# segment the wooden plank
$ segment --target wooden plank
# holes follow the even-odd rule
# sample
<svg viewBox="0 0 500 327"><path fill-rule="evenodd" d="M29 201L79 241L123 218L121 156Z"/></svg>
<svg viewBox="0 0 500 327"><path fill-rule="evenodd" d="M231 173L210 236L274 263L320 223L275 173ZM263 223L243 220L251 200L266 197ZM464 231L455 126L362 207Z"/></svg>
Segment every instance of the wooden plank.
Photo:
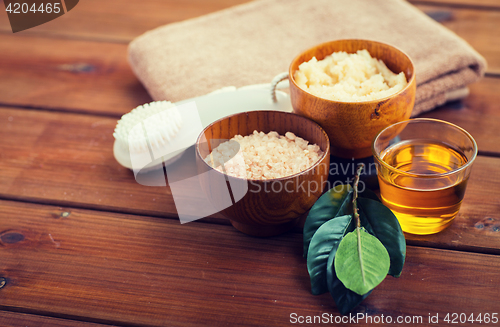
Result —
<svg viewBox="0 0 500 327"><path fill-rule="evenodd" d="M440 21L443 25L451 30L466 41L487 60L488 64L487 72L493 74L500 74L500 37L499 33L493 32L497 29L500 18L500 11L496 10L481 10L454 8L443 6L416 5L416 7L432 16L439 12L441 17L443 17Z"/></svg>
<svg viewBox="0 0 500 327"><path fill-rule="evenodd" d="M249 0L220 0L214 1L192 0L185 1L165 0L152 0L137 2L125 2L118 0L109 0L105 2L94 0L87 0L83 2L79 2L78 6L69 13L53 21L22 32L17 35L44 36L56 36L128 43L132 39L147 31L163 25L196 17L246 2ZM411 2L418 6L425 6L430 4L435 7L463 6L482 9L500 8L500 4L495 0L416 0ZM11 29L6 15L0 15L0 32L11 33ZM469 34L474 36L473 32Z"/></svg>
<svg viewBox="0 0 500 327"><path fill-rule="evenodd" d="M129 111L138 105L151 101L150 97L132 72L127 62L126 51L127 45L102 42L49 38L24 35L20 33L13 35L0 33L0 50L2 57L0 68L0 104L48 109L54 110L80 112L119 116ZM452 19L443 23L470 42L488 60L490 73L500 72L500 34L491 32L497 21L500 21L500 12L491 12L443 8L450 11ZM442 10L436 7L420 6L425 10L431 11ZM89 28L93 21L88 20Z"/></svg>
<svg viewBox="0 0 500 327"><path fill-rule="evenodd" d="M463 202L460 211L453 224L447 229L440 233L432 235L424 236L406 234L406 238L410 244L435 247L500 254L500 220L498 195L500 194L500 170L492 167L500 167L500 159L496 158L486 157L479 156L473 167Z"/></svg>
<svg viewBox="0 0 500 327"><path fill-rule="evenodd" d="M0 291L0 305L64 315L84 317L117 323L142 324L149 326L211 326L224 324L236 326L281 326L289 323L291 314L306 316L320 315L325 312L335 317L338 313L329 294L311 296L306 264L302 256L302 235L293 233L272 238L255 238L244 235L227 226L194 222L184 225L169 220L74 209L69 216L62 217L62 208L4 201L0 201L0 233L2 262L0 268L0 277L6 278L7 284ZM500 257L497 256L409 246L403 274L399 279L388 277L356 311L372 315L399 316L437 314L443 319L447 312L470 313L495 312L499 309L497 274L500 267ZM430 325L424 316L423 325Z"/></svg>
<svg viewBox="0 0 500 327"><path fill-rule="evenodd" d="M0 65L0 104L34 107L55 110L97 113L107 115L120 116L141 104L151 101L150 97L132 72L126 58L126 51L127 45L110 43L41 38L18 35L0 35L0 53L2 53L2 61Z"/></svg>
<svg viewBox="0 0 500 327"><path fill-rule="evenodd" d="M478 144L479 152L497 156L500 151L496 138L498 126L500 126L500 111L498 110L500 101L500 95L498 91L500 87L500 79L487 77L477 83L470 85L470 94L464 100L449 103L434 110L420 115L420 117L428 117L440 119L454 123L469 131L476 140Z"/></svg>
<svg viewBox="0 0 500 327"><path fill-rule="evenodd" d="M126 60L126 45L81 41L48 39L7 35L0 35L0 50L4 56L0 68L0 73L4 78L0 79L0 104L7 105L24 106L76 112L95 113L119 117L138 105L151 101L150 96L133 74ZM467 103L471 107L481 109L486 105L496 108L499 84L495 79L487 78L471 87L472 91Z"/></svg>
<svg viewBox="0 0 500 327"><path fill-rule="evenodd" d="M19 327L35 326L38 327L105 327L109 327L112 325L105 325L94 323L73 320L56 318L37 315L23 313L0 311L0 326Z"/></svg>
<svg viewBox="0 0 500 327"><path fill-rule="evenodd" d="M500 108L500 92L498 91L500 88L500 78L486 77L479 81L479 82L469 85L470 93L463 101L464 105L475 112L487 115L500 115L499 106Z"/></svg>
<svg viewBox="0 0 500 327"><path fill-rule="evenodd" d="M116 124L116 119L103 117L74 114L54 113L14 109L3 109L0 113L2 127L0 131L0 190L4 197L52 203L69 206L73 205L104 210L121 211L161 216L176 216L176 210L169 187L156 187L139 185L135 180L133 172L119 165L114 158L112 149L114 140L112 134ZM198 192L194 192L192 199L196 200Z"/></svg>
<svg viewBox="0 0 500 327"><path fill-rule="evenodd" d="M489 171L485 164L488 160L494 165L498 165L496 159L479 157L473 170L473 176L470 180L462 207L454 224L449 228L441 233L427 236L406 235L409 244L414 244L437 247L464 249L473 251L480 250L475 247L475 243L471 238L479 239L484 235L497 236L500 225L500 216L497 214L499 200L492 198L485 200L490 190L499 190L497 182L490 183L500 177L497 172ZM500 85L500 79L487 77L470 86L470 95L464 100L451 103L419 116L441 119L454 123L469 131L478 142L479 152L498 156L499 147L498 142L494 141L500 121L500 113L499 109L500 96L498 92ZM488 209L483 206L487 201L494 206ZM484 243L483 250L495 252ZM481 134L481 142L476 138ZM465 234L471 236L463 238Z"/></svg>
<svg viewBox="0 0 500 327"><path fill-rule="evenodd" d="M495 141L497 133L496 129L500 126L500 116L496 115L483 115L458 103L457 103L455 108L453 105L448 105L431 112L420 115L420 117L428 117L435 118L451 122L469 131L476 140L480 154L486 154L496 156L498 156L500 150L499 143Z"/></svg>
<svg viewBox="0 0 500 327"><path fill-rule="evenodd" d="M112 133L117 120L109 118L75 114L43 112L3 108L0 113L0 197L66 206L80 207L163 217L176 217L176 207L169 187L154 187L141 185L136 182L131 171L120 166L115 160L112 153L113 138ZM481 248L481 252L494 253L500 249L500 240L492 230L480 230L475 227L478 222L488 218L499 220L497 203L500 196L500 159L480 156L474 165L473 173L469 183L462 210L454 225L447 231L434 238L430 237L420 240L418 244L431 243L452 248L471 247ZM485 126L493 136L498 125L487 121L477 120L478 128L472 131L484 151L483 144L490 146L490 150L498 152L498 148L495 143L478 137L487 133ZM172 166L173 174L195 167L195 160L188 152L185 163ZM199 201L203 195L200 190L194 188L191 193L193 202ZM461 118L466 123L471 112ZM220 214L211 218L223 218ZM216 222L228 223L223 219ZM481 129L485 129L481 135Z"/></svg>
<svg viewBox="0 0 500 327"><path fill-rule="evenodd" d="M80 1L72 11L50 22L25 31L19 32L19 35L66 37L78 38L127 43L132 39L149 30L166 24L196 17L249 1L247 0L218 0L214 1L196 0L185 0L181 1L169 0L130 1L110 0L104 1L94 0ZM2 14L0 18L0 32L12 33L6 14Z"/></svg>

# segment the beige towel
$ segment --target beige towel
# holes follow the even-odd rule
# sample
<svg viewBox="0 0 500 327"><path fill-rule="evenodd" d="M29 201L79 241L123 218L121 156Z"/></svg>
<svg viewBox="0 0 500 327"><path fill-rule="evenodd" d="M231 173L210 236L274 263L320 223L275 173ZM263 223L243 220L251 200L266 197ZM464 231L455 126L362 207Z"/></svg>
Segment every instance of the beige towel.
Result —
<svg viewBox="0 0 500 327"><path fill-rule="evenodd" d="M129 61L135 73L155 100L177 101L205 94L225 86L239 87L252 84L269 83L276 74L287 71L292 59L302 51L319 43L341 38L361 38L382 41L399 47L411 57L416 67L417 91L413 116L442 104L447 101L465 95L459 90L479 79L484 74L486 61L462 39L405 1L401 0L258 0L197 18L160 27L148 32L132 41L129 47Z"/></svg>

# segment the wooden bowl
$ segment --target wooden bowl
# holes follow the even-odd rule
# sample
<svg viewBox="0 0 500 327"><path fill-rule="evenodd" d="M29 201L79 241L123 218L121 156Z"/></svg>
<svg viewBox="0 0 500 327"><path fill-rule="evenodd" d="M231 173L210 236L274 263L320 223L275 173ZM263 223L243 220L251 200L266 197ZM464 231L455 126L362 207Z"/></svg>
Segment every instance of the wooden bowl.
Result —
<svg viewBox="0 0 500 327"><path fill-rule="evenodd" d="M206 127L197 140L195 147L198 170L201 185L203 190L215 207L219 209L229 219L235 228L246 234L263 237L277 235L287 231L292 228L303 214L307 212L321 195L328 177L330 158L330 144L327 134L319 125L308 119L291 113L272 111L254 111L240 113L226 117L213 123ZM282 135L287 132L291 132L313 144L319 145L324 154L313 166L297 174L281 178L266 180L249 180L225 175L209 166L203 159L209 155L213 148L239 134L243 136L252 134L254 130L265 132L275 131Z"/></svg>
<svg viewBox="0 0 500 327"><path fill-rule="evenodd" d="M351 39L352 40L340 40L323 43L303 52L294 59L289 68L291 102L295 113L311 119L323 127L330 138L332 155L344 158L362 158L371 156L371 143L376 134L384 128L392 124L409 118L413 109L415 98L416 85L414 65L411 60L404 52L390 45L375 41ZM371 56L382 60L390 70L397 74L404 71L408 84L404 89L390 96L381 99L361 102L343 102L324 99L309 93L298 86L294 79L294 74L300 64L315 57L320 61L334 52L342 51L353 53L364 49L368 50Z"/></svg>

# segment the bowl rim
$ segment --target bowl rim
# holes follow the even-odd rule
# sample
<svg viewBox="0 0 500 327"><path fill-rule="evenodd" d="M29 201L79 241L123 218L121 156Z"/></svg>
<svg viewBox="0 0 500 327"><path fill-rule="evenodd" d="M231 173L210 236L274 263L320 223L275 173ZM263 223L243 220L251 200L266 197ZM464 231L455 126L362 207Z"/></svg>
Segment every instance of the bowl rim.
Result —
<svg viewBox="0 0 500 327"><path fill-rule="evenodd" d="M288 73L290 82L298 89L316 98L333 103L346 104L377 104L388 100L398 95L407 91L415 82L416 75L415 66L410 56L405 52L399 48L393 45L383 42L367 39L354 38L352 39L338 39L325 42L316 45L304 50L300 53L294 57L289 66ZM297 85L293 76L292 69L293 64L305 53L315 48L323 47L330 44L340 42L344 42L347 41L361 41L380 44L386 46L402 53L409 61L411 65L412 71L412 75L406 86L402 89L397 92L382 98L372 100L360 101L341 101L326 99L313 94L303 89Z"/></svg>
<svg viewBox="0 0 500 327"><path fill-rule="evenodd" d="M330 155L330 147L331 147L329 138L325 130L318 124L312 120L303 116L289 112L286 112L274 110L254 110L252 111L246 111L229 115L219 119L211 123L206 127L202 131L199 135L196 140L195 147L195 154L197 158L200 158L203 163L209 168L225 176L241 180L244 180L254 182L269 182L282 181L292 179L301 175L314 169L323 161L325 157ZM326 148L322 155L316 162L306 169L300 172L290 175L282 177L270 179L257 179L243 178L225 174L217 170L213 167L209 165L201 155L199 148L200 141L206 130L211 127L215 124L221 121L231 118L231 117L245 114L254 113L260 114L261 113L265 113L267 112L278 112L279 114L290 115L309 121L321 131L323 135L326 139ZM328 167L329 172L330 167Z"/></svg>
<svg viewBox="0 0 500 327"><path fill-rule="evenodd" d="M405 120L389 125L377 133L372 142L371 148L374 159L377 161L388 170L396 173L400 175L416 178L435 179L455 175L472 166L478 154L478 147L476 141L470 133L463 128L450 122L433 118L419 117L421 118L414 118ZM448 172L436 174L428 174L412 173L406 172L392 166L385 162L375 149L375 144L381 134L387 130L396 126L410 123L414 124L423 123L437 123L448 126L463 133L472 143L474 151L470 159L463 165Z"/></svg>

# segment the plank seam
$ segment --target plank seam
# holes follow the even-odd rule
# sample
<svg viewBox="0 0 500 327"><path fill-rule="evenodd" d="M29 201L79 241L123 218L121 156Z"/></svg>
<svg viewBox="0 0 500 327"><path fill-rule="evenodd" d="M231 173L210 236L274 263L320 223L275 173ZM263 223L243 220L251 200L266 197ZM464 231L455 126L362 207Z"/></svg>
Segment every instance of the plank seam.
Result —
<svg viewBox="0 0 500 327"><path fill-rule="evenodd" d="M436 1L426 1L414 0L410 0L408 1L414 5L426 5L440 7L448 7L456 9L465 9L487 11L500 11L500 6L481 5L473 4L451 3L444 3Z"/></svg>
<svg viewBox="0 0 500 327"><path fill-rule="evenodd" d="M35 37L52 39L69 40L104 43L121 44L129 44L135 37L128 39L110 38L88 37L81 36L75 35L69 35L59 34L52 32L45 32L27 31L18 37ZM0 30L0 34L7 35L12 35L12 31L8 30ZM137 38L140 34L136 36Z"/></svg>
<svg viewBox="0 0 500 327"><path fill-rule="evenodd" d="M107 208L100 207L96 205L75 204L70 202L46 199L41 199L26 197L11 196L4 194L0 194L0 200L15 202L20 203L25 203L38 205L59 207L69 209L85 210L106 213L112 213L128 215L136 217L142 217L164 219L178 220L179 216L165 215L159 214L129 211ZM215 221L208 221L204 218L200 220L196 220L196 222L212 224L223 226L229 226L230 224L228 219L226 224ZM223 220L227 219L221 218L213 218L211 219Z"/></svg>
<svg viewBox="0 0 500 327"><path fill-rule="evenodd" d="M178 219L178 217L166 216L150 214L127 212L118 210L102 209L93 208L89 206L62 205L55 203L50 203L56 201L45 201L27 200L14 197L10 197L0 194L0 200L22 203L36 204L37 205L62 207L66 209L72 209L94 211L102 213L115 213L127 215L135 217L142 217L162 219ZM453 246L431 242L426 245L424 242L416 240L406 240L407 245L418 247L435 249L439 249L460 252L490 255L500 255L500 249L489 248L463 245ZM230 226L229 221L225 223L214 221L202 220L195 221L199 223L209 224L219 226ZM303 232L299 229L293 229L288 233L299 234Z"/></svg>
<svg viewBox="0 0 500 327"><path fill-rule="evenodd" d="M94 116L110 118L117 119L121 118L122 114L111 113L98 111L95 112L82 109L72 109L66 108L48 107L40 106L22 105L0 102L0 107L9 108L19 109L24 110L34 110L39 111L61 113L76 114L80 114L88 116Z"/></svg>
<svg viewBox="0 0 500 327"><path fill-rule="evenodd" d="M485 77L496 78L500 78L500 72L499 72L493 71L495 72L487 72L485 73Z"/></svg>
<svg viewBox="0 0 500 327"><path fill-rule="evenodd" d="M454 247L450 247L443 244L430 242L427 245L417 240L406 240L406 244L410 246L415 247L431 249L436 249L464 253L490 255L498 257L500 253L500 249L488 248L483 248L475 246L459 245Z"/></svg>
<svg viewBox="0 0 500 327"><path fill-rule="evenodd" d="M500 153L497 153L489 151L483 151L479 150L478 153L478 155L485 157L500 158Z"/></svg>
<svg viewBox="0 0 500 327"><path fill-rule="evenodd" d="M104 325L112 326L133 327L152 327L155 325L146 325L129 323L125 323L117 321L95 318L74 315L54 313L48 311L38 310L34 310L12 306L0 305L0 310L2 311L9 312L26 314L43 317L74 321L77 322L81 322L94 323Z"/></svg>

